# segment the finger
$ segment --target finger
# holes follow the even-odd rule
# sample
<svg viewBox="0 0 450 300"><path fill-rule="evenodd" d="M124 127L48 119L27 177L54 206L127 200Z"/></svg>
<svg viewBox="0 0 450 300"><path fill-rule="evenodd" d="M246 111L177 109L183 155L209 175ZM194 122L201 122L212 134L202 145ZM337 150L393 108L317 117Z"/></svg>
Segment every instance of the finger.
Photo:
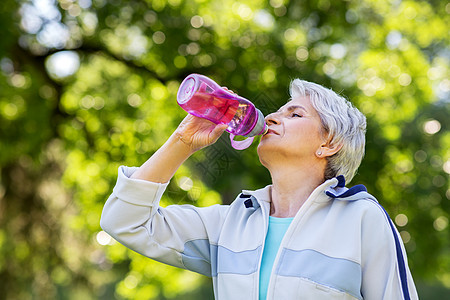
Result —
<svg viewBox="0 0 450 300"><path fill-rule="evenodd" d="M216 127L212 130L211 135L215 141L216 140L223 134L223 133L228 127L228 125L226 124L220 124L216 126L214 126Z"/></svg>
<svg viewBox="0 0 450 300"><path fill-rule="evenodd" d="M228 124L220 124L216 126L216 129L223 132L224 131L228 128Z"/></svg>
<svg viewBox="0 0 450 300"><path fill-rule="evenodd" d="M237 93L236 93L232 90L228 89L227 87L223 86L222 88L227 91L233 94L237 95Z"/></svg>

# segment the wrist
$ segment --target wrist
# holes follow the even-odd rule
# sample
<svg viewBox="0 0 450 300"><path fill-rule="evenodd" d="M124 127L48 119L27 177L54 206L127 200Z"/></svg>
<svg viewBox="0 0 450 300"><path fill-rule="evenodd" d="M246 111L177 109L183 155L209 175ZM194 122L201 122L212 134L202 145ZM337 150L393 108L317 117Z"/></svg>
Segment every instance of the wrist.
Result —
<svg viewBox="0 0 450 300"><path fill-rule="evenodd" d="M166 143L166 145L175 151L175 153L189 157L191 155L197 150L192 150L191 144L184 140L183 139L182 135L180 135L176 130L169 138Z"/></svg>
<svg viewBox="0 0 450 300"><path fill-rule="evenodd" d="M169 181L183 162L193 153L187 145L179 139L176 135L171 135L164 145L155 152L130 178L139 179L160 183L165 183Z"/></svg>

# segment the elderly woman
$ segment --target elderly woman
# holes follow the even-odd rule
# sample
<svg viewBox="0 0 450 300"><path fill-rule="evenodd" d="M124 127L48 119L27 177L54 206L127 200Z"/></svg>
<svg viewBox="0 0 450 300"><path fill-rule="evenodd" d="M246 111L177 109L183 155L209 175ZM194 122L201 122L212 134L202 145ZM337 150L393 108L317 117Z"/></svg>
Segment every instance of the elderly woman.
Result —
<svg viewBox="0 0 450 300"><path fill-rule="evenodd" d="M188 205L174 205L163 208L158 203L168 183L180 165L194 152L215 142L227 127L189 115L185 118L168 141L139 168L120 167L116 185L103 210L101 221L102 228L118 241L141 254L161 262L213 277L215 299L389 299L418 299L407 263L406 254L399 235L386 212L361 184L347 189L344 182L352 179L363 157L365 141L365 117L346 100L330 90L316 84L296 79L290 84L291 100L277 111L265 117L270 130L261 139L258 148L259 160L270 172L273 184L256 191L243 191L231 205L217 205L201 208Z"/></svg>

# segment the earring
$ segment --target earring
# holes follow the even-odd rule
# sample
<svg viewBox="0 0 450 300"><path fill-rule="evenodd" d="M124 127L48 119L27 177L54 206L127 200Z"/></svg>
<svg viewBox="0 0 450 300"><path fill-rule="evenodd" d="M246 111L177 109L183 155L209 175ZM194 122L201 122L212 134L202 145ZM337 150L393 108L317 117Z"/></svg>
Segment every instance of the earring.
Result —
<svg viewBox="0 0 450 300"><path fill-rule="evenodd" d="M319 158L322 154L323 153L319 150L318 152L317 150L317 156L319 156Z"/></svg>

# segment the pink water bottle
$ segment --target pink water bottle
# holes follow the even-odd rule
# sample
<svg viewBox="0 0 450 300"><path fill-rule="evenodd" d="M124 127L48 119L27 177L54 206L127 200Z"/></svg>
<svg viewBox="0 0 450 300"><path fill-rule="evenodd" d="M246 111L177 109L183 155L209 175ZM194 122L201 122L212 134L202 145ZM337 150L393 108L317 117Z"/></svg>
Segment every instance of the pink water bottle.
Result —
<svg viewBox="0 0 450 300"><path fill-rule="evenodd" d="M221 87L212 80L205 76L197 74L192 74L184 79L179 88L177 96L177 102L184 110L191 114L211 121L216 124L228 124L227 130L230 134L231 143L234 148L240 150L244 149L250 146L254 137L265 133L268 128L265 122L262 112L253 105L250 101L231 92ZM233 137L237 135L247 137L249 137L245 140L241 141L235 141Z"/></svg>

